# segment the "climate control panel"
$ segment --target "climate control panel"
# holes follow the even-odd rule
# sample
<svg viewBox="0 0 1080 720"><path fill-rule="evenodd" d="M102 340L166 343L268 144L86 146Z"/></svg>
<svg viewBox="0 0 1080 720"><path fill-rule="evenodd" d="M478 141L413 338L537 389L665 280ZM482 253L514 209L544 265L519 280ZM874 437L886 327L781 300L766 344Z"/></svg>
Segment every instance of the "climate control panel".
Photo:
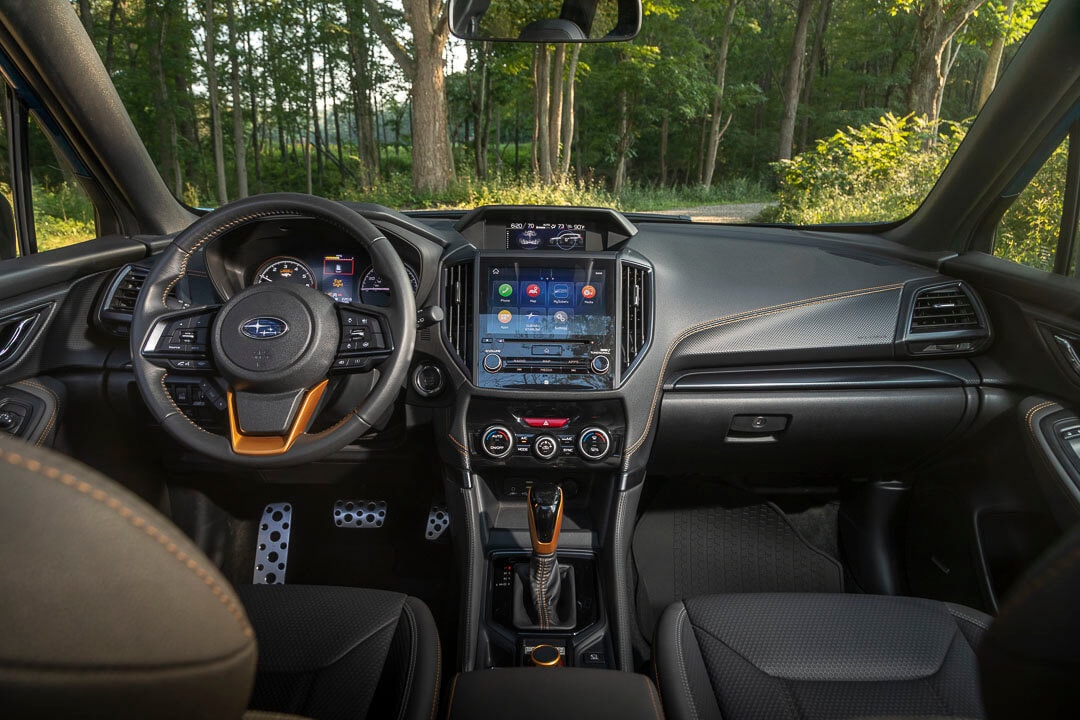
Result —
<svg viewBox="0 0 1080 720"><path fill-rule="evenodd" d="M468 414L471 454L477 462L511 466L594 467L600 465L616 465L621 457L621 443L626 427L619 401L570 402L539 405L526 404L516 405L485 399L473 401Z"/></svg>

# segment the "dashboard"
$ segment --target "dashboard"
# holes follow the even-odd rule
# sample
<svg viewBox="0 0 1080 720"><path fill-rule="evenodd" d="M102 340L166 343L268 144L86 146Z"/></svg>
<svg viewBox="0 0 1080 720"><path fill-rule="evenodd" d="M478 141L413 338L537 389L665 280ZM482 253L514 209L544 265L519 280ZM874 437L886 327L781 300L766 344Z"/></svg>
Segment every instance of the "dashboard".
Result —
<svg viewBox="0 0 1080 720"><path fill-rule="evenodd" d="M294 283L320 290L337 302L348 304L357 303L384 307L389 306L392 289L389 285L370 263L362 267L358 264L356 254L337 252L304 258L286 255L267 258L251 272L250 284L273 283ZM405 265L412 291L417 292L419 282L417 272L411 266Z"/></svg>

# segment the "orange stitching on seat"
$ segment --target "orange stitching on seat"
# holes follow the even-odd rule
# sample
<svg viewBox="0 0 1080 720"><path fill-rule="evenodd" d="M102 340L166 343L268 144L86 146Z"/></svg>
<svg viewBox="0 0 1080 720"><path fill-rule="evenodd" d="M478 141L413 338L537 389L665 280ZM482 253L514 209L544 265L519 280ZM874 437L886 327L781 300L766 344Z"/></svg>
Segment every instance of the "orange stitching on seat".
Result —
<svg viewBox="0 0 1080 720"><path fill-rule="evenodd" d="M54 480L85 495L107 507L152 538L179 562L198 577L228 610L242 626L244 635L252 639L254 634L243 613L231 595L220 586L213 577L202 568L197 561L178 549L177 545L167 536L116 498L111 496L105 491L77 478L72 474L15 453L0 450L0 459L5 459L9 464L21 467Z"/></svg>
<svg viewBox="0 0 1080 720"><path fill-rule="evenodd" d="M449 719L453 710L453 703L454 697L456 690L456 686L461 675L461 673L456 673L454 679L452 683L451 691L448 704L447 713L447 718Z"/></svg>
<svg viewBox="0 0 1080 720"><path fill-rule="evenodd" d="M670 344L664 357L645 428L635 442L626 449L623 468L628 469L630 459L645 441L651 428L655 415L656 408L662 393L665 374L673 353L679 344L693 335L706 331L749 320L756 319L796 309L803 309L817 305L839 300L845 300L903 288L903 283L886 285L836 293L785 303L721 317L700 323L685 329Z"/></svg>
<svg viewBox="0 0 1080 720"><path fill-rule="evenodd" d="M647 688L654 711L655 716L657 720L661 720L661 714L657 706L656 696L653 690L652 684L646 676L642 676L643 681L647 684Z"/></svg>
<svg viewBox="0 0 1080 720"><path fill-rule="evenodd" d="M433 720L436 714L441 672L441 642L436 631L436 665L435 680L431 712L429 716L429 720Z"/></svg>

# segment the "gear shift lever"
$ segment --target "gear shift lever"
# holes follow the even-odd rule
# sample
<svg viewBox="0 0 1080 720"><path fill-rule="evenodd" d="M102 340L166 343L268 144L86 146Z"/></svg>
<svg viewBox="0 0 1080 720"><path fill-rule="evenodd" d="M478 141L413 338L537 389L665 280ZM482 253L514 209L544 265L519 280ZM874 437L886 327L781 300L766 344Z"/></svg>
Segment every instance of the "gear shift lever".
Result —
<svg viewBox="0 0 1080 720"><path fill-rule="evenodd" d="M527 611L528 619L516 616L515 623L521 629L559 630L572 629L576 623L576 608L573 572L573 567L560 567L556 554L563 517L563 492L556 483L545 482L532 484L528 495L529 525L532 553L528 567L528 596L522 589L520 606Z"/></svg>

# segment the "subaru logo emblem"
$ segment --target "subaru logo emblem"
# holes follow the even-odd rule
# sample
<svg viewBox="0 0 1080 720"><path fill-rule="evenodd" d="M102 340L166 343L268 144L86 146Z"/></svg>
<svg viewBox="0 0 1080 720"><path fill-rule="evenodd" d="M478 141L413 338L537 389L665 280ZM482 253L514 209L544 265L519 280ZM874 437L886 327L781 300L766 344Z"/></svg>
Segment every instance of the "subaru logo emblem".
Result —
<svg viewBox="0 0 1080 720"><path fill-rule="evenodd" d="M284 335L288 330L288 326L286 322L278 318L270 317L257 317L244 322L240 328L243 335L253 339L273 339Z"/></svg>

